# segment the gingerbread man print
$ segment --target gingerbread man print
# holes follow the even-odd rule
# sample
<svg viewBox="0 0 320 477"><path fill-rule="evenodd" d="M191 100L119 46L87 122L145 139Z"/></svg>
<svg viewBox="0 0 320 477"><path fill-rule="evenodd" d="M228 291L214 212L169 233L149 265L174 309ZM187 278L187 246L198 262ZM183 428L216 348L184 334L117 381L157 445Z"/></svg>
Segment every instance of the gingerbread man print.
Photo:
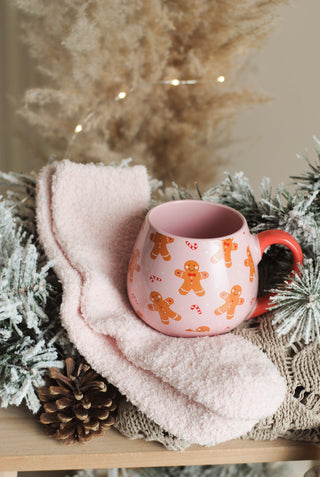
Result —
<svg viewBox="0 0 320 477"><path fill-rule="evenodd" d="M155 291L150 293L150 299L153 304L148 304L148 309L158 312L162 323L167 325L169 322L169 318L170 318L176 321L180 321L182 316L173 311L170 307L174 302L173 298L169 297L165 299L163 299L161 294Z"/></svg>
<svg viewBox="0 0 320 477"><path fill-rule="evenodd" d="M168 261L172 258L167 248L167 244L170 243L174 242L174 238L172 238L156 232L157 233L152 233L150 236L150 240L154 242L154 245L150 255L152 259L156 259L159 255L166 261Z"/></svg>
<svg viewBox="0 0 320 477"><path fill-rule="evenodd" d="M225 292L225 291L220 293L220 297L225 300L225 303L215 310L214 314L219 315L225 313L228 320L234 317L236 307L244 303L244 298L240 297L242 290L241 285L234 285L232 288L230 293Z"/></svg>
<svg viewBox="0 0 320 477"><path fill-rule="evenodd" d="M196 332L201 333L210 332L210 328L207 326L199 326L201 327L197 327L196 330L189 328L188 328L184 331L191 332Z"/></svg>
<svg viewBox="0 0 320 477"><path fill-rule="evenodd" d="M256 273L254 264L251 252L249 246L247 246L247 259L244 260L244 265L247 267L249 267L249 278L250 282L252 282Z"/></svg>
<svg viewBox="0 0 320 477"><path fill-rule="evenodd" d="M184 263L184 270L178 270L180 269L175 270L175 275L185 280L179 289L179 293L182 295L187 295L192 289L197 296L201 296L205 295L205 291L200 282L200 281L209 277L209 273L205 271L199 272L199 265L195 260L190 260Z"/></svg>
<svg viewBox="0 0 320 477"><path fill-rule="evenodd" d="M232 264L231 252L237 250L238 248L238 244L232 241L235 239L231 238L229 238L224 240L223 241L223 250L225 262L226 267L229 268L233 265Z"/></svg>
<svg viewBox="0 0 320 477"><path fill-rule="evenodd" d="M128 276L131 283L133 280L133 276L135 271L139 272L141 268L139 264L140 254L140 253L139 249L134 249L134 250L131 257L128 269Z"/></svg>

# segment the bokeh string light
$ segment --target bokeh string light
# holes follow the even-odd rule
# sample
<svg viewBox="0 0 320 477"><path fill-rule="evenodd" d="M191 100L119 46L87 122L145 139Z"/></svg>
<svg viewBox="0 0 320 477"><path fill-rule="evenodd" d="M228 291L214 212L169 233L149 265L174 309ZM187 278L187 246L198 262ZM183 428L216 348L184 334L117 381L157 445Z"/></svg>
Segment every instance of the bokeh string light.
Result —
<svg viewBox="0 0 320 477"><path fill-rule="evenodd" d="M90 112L84 119L75 126L73 134L67 147L65 152L65 156L67 156L78 134L84 131L84 125L87 124L90 119L94 116L95 112ZM195 85L200 83L204 83L204 81L192 79L188 80L180 80L177 78L172 78L174 79L161 81L156 84L170 85L176 87L182 85ZM121 90L114 99L114 101L121 101L127 98L129 93L133 92L136 89L132 88L127 91ZM224 75L220 75L216 78L215 82L220 84L224 83L226 79Z"/></svg>

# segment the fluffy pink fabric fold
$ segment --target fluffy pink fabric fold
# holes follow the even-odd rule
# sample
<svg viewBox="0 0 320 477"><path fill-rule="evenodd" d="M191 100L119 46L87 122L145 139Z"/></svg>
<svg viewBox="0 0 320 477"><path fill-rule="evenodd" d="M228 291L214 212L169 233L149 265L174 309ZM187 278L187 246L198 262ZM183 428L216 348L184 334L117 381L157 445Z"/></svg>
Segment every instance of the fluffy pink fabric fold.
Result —
<svg viewBox="0 0 320 477"><path fill-rule="evenodd" d="M89 363L119 389L132 403L166 430L191 443L212 445L240 436L248 431L262 418L274 413L284 399L286 390L285 381L274 366L258 348L242 338L231 334L212 337L190 338L176 338L161 334L145 325L131 309L126 292L126 273L132 247L149 204L150 194L147 172L143 166L117 167L88 164L76 164L66 160L51 166L46 166L38 176L37 219L39 235L48 257L55 261L55 269L63 285L63 301L61 309L61 320L68 332L70 339Z"/></svg>

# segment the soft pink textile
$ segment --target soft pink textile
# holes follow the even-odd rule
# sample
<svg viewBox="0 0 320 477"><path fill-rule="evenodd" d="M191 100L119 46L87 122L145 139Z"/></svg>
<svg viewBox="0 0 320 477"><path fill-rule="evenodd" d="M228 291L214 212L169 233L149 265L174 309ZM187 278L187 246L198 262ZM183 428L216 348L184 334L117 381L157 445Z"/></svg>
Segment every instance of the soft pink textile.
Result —
<svg viewBox="0 0 320 477"><path fill-rule="evenodd" d="M132 247L149 203L150 195L147 173L143 166L121 167L76 164L67 160L45 167L38 176L37 219L39 235L48 257L55 260L55 269L63 285L63 300L61 310L61 318L70 338L81 354L95 369L112 383L133 403L150 418L166 430L191 443L212 445L240 436L250 430L259 419L274 413L284 399L286 390L285 381L271 362L257 347L239 336L229 334L212 337L190 338L175 338L159 333L142 322L131 309L126 293L126 273Z"/></svg>

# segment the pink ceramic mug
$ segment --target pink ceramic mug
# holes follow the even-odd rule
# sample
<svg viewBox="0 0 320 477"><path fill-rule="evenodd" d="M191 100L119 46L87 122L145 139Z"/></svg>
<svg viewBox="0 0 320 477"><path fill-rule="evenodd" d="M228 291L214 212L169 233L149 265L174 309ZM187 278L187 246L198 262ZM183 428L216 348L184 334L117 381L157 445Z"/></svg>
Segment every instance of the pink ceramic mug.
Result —
<svg viewBox="0 0 320 477"><path fill-rule="evenodd" d="M225 333L234 328L244 320L263 314L268 308L268 295L258 298L258 272L257 267L264 250L271 244L282 244L287 246L293 254L293 270L298 271L298 265L303 259L301 248L292 235L280 230L271 230L252 235L245 219L238 211L220 204L198 200L181 200L163 203L149 211L137 238L130 261L127 280L128 295L131 305L140 318L153 328L168 335L183 337L207 336Z"/></svg>

